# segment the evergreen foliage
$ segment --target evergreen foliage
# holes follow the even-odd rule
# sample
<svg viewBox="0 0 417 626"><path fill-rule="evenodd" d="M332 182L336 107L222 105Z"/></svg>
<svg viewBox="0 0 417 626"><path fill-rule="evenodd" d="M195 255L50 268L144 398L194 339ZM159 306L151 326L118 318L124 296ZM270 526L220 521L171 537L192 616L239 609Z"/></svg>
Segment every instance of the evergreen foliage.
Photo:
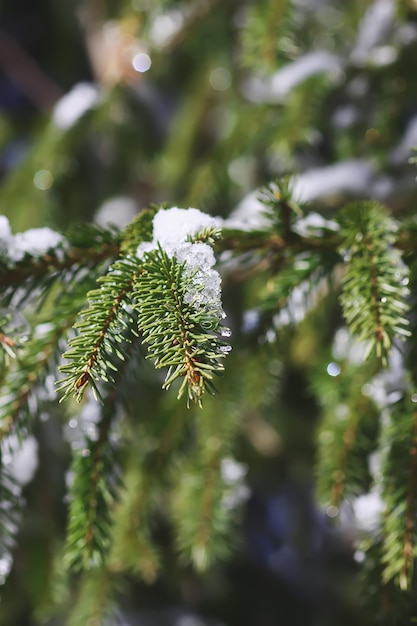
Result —
<svg viewBox="0 0 417 626"><path fill-rule="evenodd" d="M285 0L136 2L82 3L77 29L73 6L64 7L78 41L84 37L90 60L69 59L62 24L53 35L53 45L71 69L59 80L64 93L47 105L41 88L30 96L43 113L26 110L27 122L5 113L0 93L0 145L16 149L20 130L29 146L16 168L1 160L0 203L0 576L1 624L92 626L126 623L153 623L146 610L157 607L156 623L186 623L159 611L180 605L227 626L282 624L408 624L416 620L417 498L417 378L416 357L417 239L415 161L417 84L414 67L417 50L417 4L378 0L369 3ZM51 58L45 65L46 75L59 73ZM94 84L69 87L88 74Z"/></svg>

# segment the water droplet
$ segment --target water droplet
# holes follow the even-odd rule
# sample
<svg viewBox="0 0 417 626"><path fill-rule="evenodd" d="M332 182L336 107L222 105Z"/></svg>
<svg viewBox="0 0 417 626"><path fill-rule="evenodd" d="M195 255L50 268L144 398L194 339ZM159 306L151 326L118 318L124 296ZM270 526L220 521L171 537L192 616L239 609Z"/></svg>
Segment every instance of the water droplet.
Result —
<svg viewBox="0 0 417 626"><path fill-rule="evenodd" d="M152 63L150 58L148 54L144 53L139 53L134 56L132 61L132 65L135 70L140 73L146 73L150 68Z"/></svg>
<svg viewBox="0 0 417 626"><path fill-rule="evenodd" d="M334 434L330 431L322 431L319 435L319 440L323 445L327 445L332 443L334 440Z"/></svg>
<svg viewBox="0 0 417 626"><path fill-rule="evenodd" d="M381 303L385 303L387 302L387 298L385 297L381 297L380 299Z"/></svg>
<svg viewBox="0 0 417 626"><path fill-rule="evenodd" d="M341 371L341 370L340 366L336 363L334 362L332 362L328 364L326 370L329 375L333 377L335 377L339 375Z"/></svg>
<svg viewBox="0 0 417 626"><path fill-rule="evenodd" d="M232 349L232 347L230 345L220 346L220 351L226 353L230 352Z"/></svg>
<svg viewBox="0 0 417 626"><path fill-rule="evenodd" d="M232 77L230 72L227 68L221 67L217 67L210 72L209 81L212 88L218 91L224 91L230 87L232 81Z"/></svg>
<svg viewBox="0 0 417 626"><path fill-rule="evenodd" d="M34 175L33 180L34 185L40 190L44 191L49 189L53 185L54 181L54 177L50 171L45 169L42 169L37 171Z"/></svg>
<svg viewBox="0 0 417 626"><path fill-rule="evenodd" d="M354 553L353 557L356 563L363 563L365 559L365 552L361 550L356 550Z"/></svg>
<svg viewBox="0 0 417 626"><path fill-rule="evenodd" d="M339 511L338 507L337 507L333 505L329 505L327 508L326 512L328 516L329 517L334 518L338 515Z"/></svg>
<svg viewBox="0 0 417 626"><path fill-rule="evenodd" d="M89 457L91 453L92 452L88 449L84 448L81 452L81 456L85 457Z"/></svg>
<svg viewBox="0 0 417 626"><path fill-rule="evenodd" d="M411 400L413 403L417 403L417 393L414 393L413 395L412 393Z"/></svg>
<svg viewBox="0 0 417 626"><path fill-rule="evenodd" d="M232 333L230 328L224 327L222 327L220 332L221 336L226 337L230 337Z"/></svg>
<svg viewBox="0 0 417 626"><path fill-rule="evenodd" d="M401 281L401 285L406 286L409 284L409 277L404 277Z"/></svg>

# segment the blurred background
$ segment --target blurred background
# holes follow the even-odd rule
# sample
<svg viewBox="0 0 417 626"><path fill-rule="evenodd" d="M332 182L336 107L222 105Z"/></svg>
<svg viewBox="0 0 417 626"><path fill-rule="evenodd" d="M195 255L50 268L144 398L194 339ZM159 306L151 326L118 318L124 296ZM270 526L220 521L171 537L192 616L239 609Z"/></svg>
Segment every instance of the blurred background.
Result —
<svg viewBox="0 0 417 626"><path fill-rule="evenodd" d="M14 232L45 225L63 231L76 222L125 225L143 208L162 201L178 207L193 206L247 228L262 224L257 188L273 180L291 174L297 196L329 218L350 198L375 198L389 205L396 215L414 214L416 201L415 166L410 162L417 139L417 3L413 0L188 0L35 0L3 0L0 11L0 214L8 216ZM280 388L279 398L270 402L270 388L265 386L265 403L252 408L241 456L253 468L246 486L251 495L240 528L236 556L202 579L187 571L178 578L173 567L153 586L130 581L117 611L105 624L133 626L260 626L361 623L353 577L362 555L353 558L352 528L348 520L344 532L331 529L313 500L314 436L319 410L305 372L317 348L317 334L326 334L312 325L288 349L284 368L279 361L267 379ZM1 626L58 625L66 622L46 609L51 605L46 554L61 540L65 519L65 471L69 455L59 434L50 425L35 451L42 463L25 492L30 506L13 572L5 584L0 614ZM250 325L251 289L240 283L230 287L225 304L233 321ZM300 515L309 528L304 554L294 554L286 541ZM282 417L271 424L262 412L279 410ZM244 466L230 469L236 483L246 473ZM18 459L21 468L30 463L34 450ZM262 371L262 357L252 367Z"/></svg>

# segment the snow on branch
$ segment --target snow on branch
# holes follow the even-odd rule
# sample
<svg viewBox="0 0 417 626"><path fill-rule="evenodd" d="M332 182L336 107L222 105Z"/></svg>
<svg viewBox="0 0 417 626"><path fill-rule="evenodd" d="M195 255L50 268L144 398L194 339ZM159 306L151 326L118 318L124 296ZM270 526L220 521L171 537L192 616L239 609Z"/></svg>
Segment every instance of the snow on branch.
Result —
<svg viewBox="0 0 417 626"><path fill-rule="evenodd" d="M158 211L153 220L153 240L139 245L137 254L143 261L143 272L137 280L137 307L139 314L139 327L148 346L149 358L153 359L156 367L169 367L163 387L168 388L179 377L184 378L177 397L180 397L187 388L188 402L196 401L200 404L204 390L214 391L213 376L223 370L221 360L231 348L220 337L230 335L229 329L220 326L220 322L225 316L221 302L221 277L213 267L215 260L210 244L221 236L215 220L195 209L185 209L174 208Z"/></svg>

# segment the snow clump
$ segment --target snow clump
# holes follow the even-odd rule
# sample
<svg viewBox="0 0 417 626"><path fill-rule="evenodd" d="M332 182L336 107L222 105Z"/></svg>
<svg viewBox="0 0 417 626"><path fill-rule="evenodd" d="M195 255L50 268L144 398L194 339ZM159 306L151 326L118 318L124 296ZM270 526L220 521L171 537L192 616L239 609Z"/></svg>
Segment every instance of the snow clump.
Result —
<svg viewBox="0 0 417 626"><path fill-rule="evenodd" d="M212 248L206 243L199 241L189 241L196 238L206 229L218 227L220 221L194 208L184 209L174 207L166 210L162 209L157 212L153 220L153 240L139 245L137 252L138 258L143 258L144 254L157 248L159 244L170 258L174 258L180 263L185 262L185 278L190 278L189 287L184 300L196 309L209 307L211 313L220 319L225 317L221 303L221 278L218 272L212 268L215 264L215 258Z"/></svg>
<svg viewBox="0 0 417 626"><path fill-rule="evenodd" d="M64 242L64 238L58 233L47 227L42 228L33 228L21 233L17 233L12 240L12 245L9 251L9 256L14 262L21 261L26 253L34 257L39 257L43 256L53 249L56 253Z"/></svg>
<svg viewBox="0 0 417 626"><path fill-rule="evenodd" d="M12 264L21 261L26 254L36 258L41 257L51 251L59 258L63 253L66 243L65 238L60 234L47 227L30 229L26 231L13 235L7 217L0 215L0 257Z"/></svg>

